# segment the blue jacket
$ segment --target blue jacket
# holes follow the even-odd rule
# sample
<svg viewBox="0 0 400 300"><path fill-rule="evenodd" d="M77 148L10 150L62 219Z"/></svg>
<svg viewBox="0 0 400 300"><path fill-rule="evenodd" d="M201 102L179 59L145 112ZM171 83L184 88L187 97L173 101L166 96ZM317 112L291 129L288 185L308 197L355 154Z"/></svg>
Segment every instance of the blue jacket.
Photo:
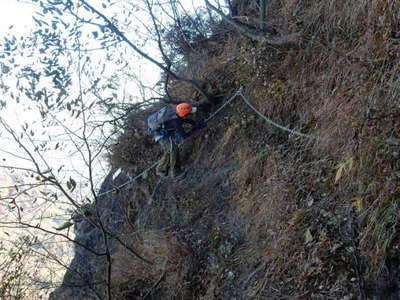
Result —
<svg viewBox="0 0 400 300"><path fill-rule="evenodd" d="M195 130L194 126L196 122L190 119L182 118L178 117L173 119L172 119L165 122L164 123L163 129L157 132L155 137L155 141L158 141L164 138L174 136L178 138L178 140L182 138L185 138L191 135ZM192 129L188 131L184 131L183 124L185 123L190 124L192 125Z"/></svg>

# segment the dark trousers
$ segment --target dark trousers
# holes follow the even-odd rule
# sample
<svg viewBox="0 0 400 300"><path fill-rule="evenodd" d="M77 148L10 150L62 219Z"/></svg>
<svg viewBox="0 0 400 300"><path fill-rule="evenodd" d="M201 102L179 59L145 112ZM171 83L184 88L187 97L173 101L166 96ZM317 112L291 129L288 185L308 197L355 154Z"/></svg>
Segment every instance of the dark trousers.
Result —
<svg viewBox="0 0 400 300"><path fill-rule="evenodd" d="M179 148L175 141L173 137L167 137L160 140L159 141L163 152L161 160L156 168L156 173L168 173L168 170L173 178L181 173L181 164L180 159Z"/></svg>

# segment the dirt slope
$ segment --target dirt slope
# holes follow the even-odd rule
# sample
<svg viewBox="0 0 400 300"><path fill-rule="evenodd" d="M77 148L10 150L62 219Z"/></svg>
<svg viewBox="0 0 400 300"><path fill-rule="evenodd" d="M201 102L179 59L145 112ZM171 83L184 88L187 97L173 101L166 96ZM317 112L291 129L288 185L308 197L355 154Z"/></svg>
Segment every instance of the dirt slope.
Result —
<svg viewBox="0 0 400 300"><path fill-rule="evenodd" d="M395 1L307 1L276 1L269 9L270 21L283 33L303 31L303 41L297 46L279 48L253 42L236 34L224 36L212 51L192 53L191 61L199 61L195 69L197 77L209 81L209 91L226 99L242 85L246 87L245 94L262 113L277 123L314 137L310 138L288 133L266 123L239 98L220 113L200 132L186 143L183 150L188 176L178 184L169 179L160 180L152 174L101 199L121 208L122 221L115 229L126 242L154 264L149 266L116 242L113 249L112 289L116 299L183 299L399 299L399 241L398 237L400 182L400 93L399 60L400 56L399 27L399 4ZM104 191L123 183L158 159L159 151L156 145L142 135L145 113L131 117L110 158L115 169L121 167L125 171L104 186ZM198 95L186 86L176 83L173 90L183 98L195 100ZM101 278L98 260L88 278L92 280ZM205 117L218 107L203 108L200 117ZM65 295L65 289L61 288L50 299Z"/></svg>

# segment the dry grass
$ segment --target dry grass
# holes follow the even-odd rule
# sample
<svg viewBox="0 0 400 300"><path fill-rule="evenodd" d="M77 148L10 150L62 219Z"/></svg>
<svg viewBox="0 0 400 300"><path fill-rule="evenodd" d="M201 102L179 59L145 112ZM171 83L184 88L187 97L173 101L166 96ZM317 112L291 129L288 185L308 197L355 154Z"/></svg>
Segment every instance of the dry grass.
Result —
<svg viewBox="0 0 400 300"><path fill-rule="evenodd" d="M124 285L129 284L133 285L129 289L135 289L134 283L132 283L132 279L137 282L143 282L147 290L142 292L149 292L154 284L158 282L163 274L165 275L160 285L166 287L176 287L176 289L170 289L169 297L175 297L178 290L180 295L185 295L184 277L186 276L190 267L190 253L186 247L177 240L175 236L165 233L146 232L137 237L127 241L135 245L138 252L154 264L150 265L136 258L124 247L120 246L113 256L112 273L112 285L118 292ZM139 289L143 289L143 286L138 286Z"/></svg>
<svg viewBox="0 0 400 300"><path fill-rule="evenodd" d="M289 216L296 220L295 207L300 204L295 199L305 202L304 196L298 194L298 187L302 185L312 195L317 188L322 193L331 195L333 203L337 206L350 209L356 197L361 198L363 205L360 209L360 218L364 225L360 230L361 246L371 269L381 270L397 241L398 190L393 159L384 141L394 134L395 118L399 116L398 83L398 39L396 32L399 26L398 3L391 1L330 1L304 2L285 1L283 7L276 7L277 11L269 12L288 32L298 30L293 24L298 21L305 30L305 48L285 54L285 58L279 62L266 60L268 65L259 64L269 51L269 58L280 58L280 51L262 45L249 51L250 46L242 45L241 68L236 70L237 82L247 83L252 75L257 74L248 85L249 94L257 105L270 117L281 124L290 124L294 127L323 138L314 144L308 158L317 161L308 172L317 174L320 168L324 174L323 182L309 177L298 178L300 172L289 172L290 168L311 168L286 157L276 160L283 168L267 166L249 154L242 161L239 185L242 191L237 198L238 206L253 221L247 234L249 240L259 247L258 239L268 241L266 232L284 224ZM301 223L278 233L279 238L262 250L270 254L273 248L278 255L275 262L274 276L301 273L292 269L293 261L307 262L301 253L291 256L303 248L304 230L313 223ZM336 183L337 166L351 157L354 161L352 168ZM319 246L313 250L331 249L341 237L337 231L334 237L327 238L329 245ZM249 181L260 182L256 187L249 185ZM272 154L267 160L276 159ZM375 116L368 120L372 111ZM282 209L285 205L291 209Z"/></svg>
<svg viewBox="0 0 400 300"><path fill-rule="evenodd" d="M164 104L160 102L154 104L150 107L146 109L140 109L132 111L128 116L125 123L125 129L118 137L114 143L109 148L109 154L107 158L112 166L122 167L126 169L136 168L139 170L143 169L148 165L148 161L154 160L160 149L154 147L155 143L150 135L147 134L147 117L152 113L161 108Z"/></svg>
<svg viewBox="0 0 400 300"><path fill-rule="evenodd" d="M215 170L223 164L234 163L239 169L231 178L237 188L235 193L229 200L229 208L240 216L240 227L245 238L243 245L234 253L239 262L232 263L232 268L243 268L241 285L249 299L275 297L319 299L340 298L358 293L356 268L346 231L349 211L354 210L359 227L356 237L366 278L378 277L392 258L398 255L399 181L400 158L392 154L398 151L386 143L387 138L400 138L398 131L400 124L400 91L399 60L400 2L385 0L370 0L308 1L275 1L269 11L269 21L284 33L304 31L304 42L298 49L279 49L264 45L256 45L244 38L226 38L209 60L204 59L190 71L193 76L209 81L211 91L229 93L239 85L246 85L247 94L261 111L278 123L322 138L316 141L297 138L263 124L239 100L225 111L226 115L207 130L208 140L202 140L201 147L193 151L193 157L207 161ZM176 256L178 243L169 237L148 235L141 250L151 257L161 257L156 269L150 270L143 266L133 268L150 283L157 279L164 258L178 269L170 269L169 284L175 285L187 271L184 266L189 261L185 251ZM223 285L223 269L208 270L212 283L205 288L205 299L213 299ZM188 86L175 85L174 92L184 98L197 98L196 94ZM141 145L132 157L140 157ZM193 58L202 57L203 53L195 53Z"/></svg>

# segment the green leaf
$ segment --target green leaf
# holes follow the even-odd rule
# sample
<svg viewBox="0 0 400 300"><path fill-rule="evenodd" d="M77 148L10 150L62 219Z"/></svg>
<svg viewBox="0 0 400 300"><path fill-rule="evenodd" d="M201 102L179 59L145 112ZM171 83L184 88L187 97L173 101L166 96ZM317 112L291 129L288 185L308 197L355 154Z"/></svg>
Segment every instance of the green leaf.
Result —
<svg viewBox="0 0 400 300"><path fill-rule="evenodd" d="M69 180L71 184L72 187L71 192L73 192L75 190L76 186L76 181L74 180L70 177Z"/></svg>
<svg viewBox="0 0 400 300"><path fill-rule="evenodd" d="M42 26L42 22L33 16L34 21L40 26Z"/></svg>
<svg viewBox="0 0 400 300"><path fill-rule="evenodd" d="M72 226L73 224L74 223L68 221L66 222L60 226L58 227L54 227L55 230L60 231L68 228Z"/></svg>
<svg viewBox="0 0 400 300"><path fill-rule="evenodd" d="M76 184L75 180L74 180L70 177L69 181L67 181L67 186L68 188L72 193L75 189L77 184Z"/></svg>

